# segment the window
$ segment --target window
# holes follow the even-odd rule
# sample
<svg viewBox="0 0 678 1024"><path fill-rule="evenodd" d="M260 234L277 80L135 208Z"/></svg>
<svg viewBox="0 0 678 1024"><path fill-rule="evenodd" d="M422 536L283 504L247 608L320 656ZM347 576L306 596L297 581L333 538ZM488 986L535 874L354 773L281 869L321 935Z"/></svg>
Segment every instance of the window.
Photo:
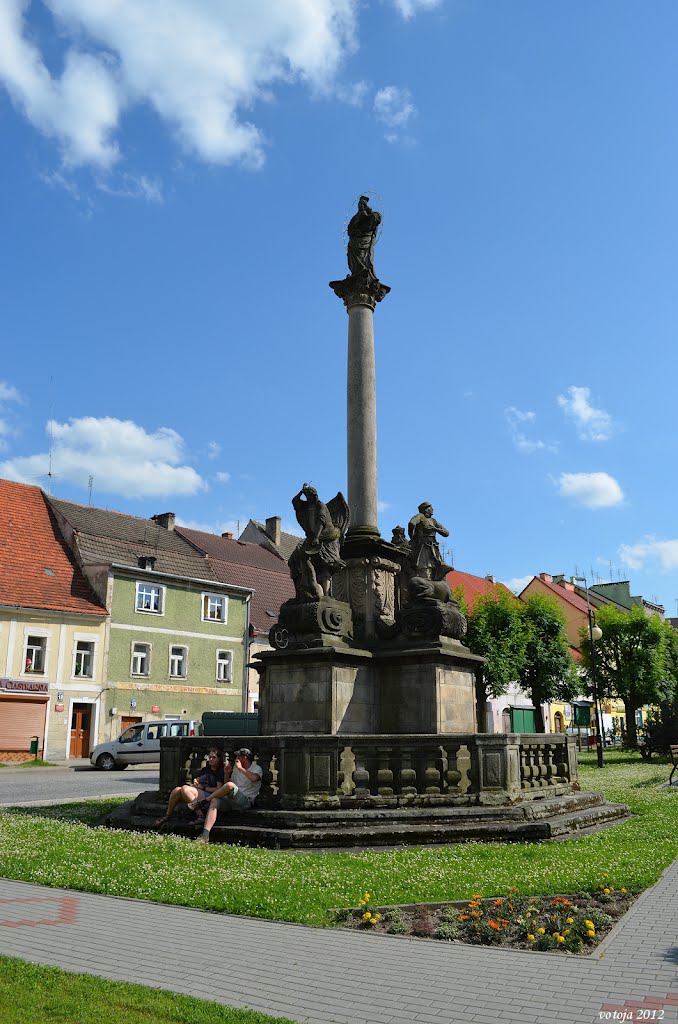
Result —
<svg viewBox="0 0 678 1024"><path fill-rule="evenodd" d="M136 582L136 611L157 614L164 614L164 587L144 582Z"/></svg>
<svg viewBox="0 0 678 1024"><path fill-rule="evenodd" d="M95 647L94 642L86 641L77 641L74 660L73 673L73 677L81 677L92 678L94 674L94 655Z"/></svg>
<svg viewBox="0 0 678 1024"><path fill-rule="evenodd" d="M180 646L170 646L170 664L169 671L170 677L175 677L184 678L187 674L187 648Z"/></svg>
<svg viewBox="0 0 678 1024"><path fill-rule="evenodd" d="M145 643L133 643L132 648L131 675L149 675L150 669L150 645Z"/></svg>
<svg viewBox="0 0 678 1024"><path fill-rule="evenodd" d="M148 726L147 737L150 740L156 740L167 735L167 729L168 727L166 723L160 723L156 724L152 724Z"/></svg>
<svg viewBox="0 0 678 1024"><path fill-rule="evenodd" d="M144 727L143 723L129 728L122 733L119 738L119 743L130 743L142 741Z"/></svg>
<svg viewBox="0 0 678 1024"><path fill-rule="evenodd" d="M228 604L227 597L223 595L204 593L202 596L202 620L225 623L227 618L227 608Z"/></svg>
<svg viewBox="0 0 678 1024"><path fill-rule="evenodd" d="M28 635L26 639L26 644L24 660L24 670L26 673L39 674L45 674L46 668L47 638L43 636Z"/></svg>
<svg viewBox="0 0 678 1024"><path fill-rule="evenodd" d="M230 682L232 677L232 652L224 650L218 650L216 654L216 677L218 681L226 682Z"/></svg>

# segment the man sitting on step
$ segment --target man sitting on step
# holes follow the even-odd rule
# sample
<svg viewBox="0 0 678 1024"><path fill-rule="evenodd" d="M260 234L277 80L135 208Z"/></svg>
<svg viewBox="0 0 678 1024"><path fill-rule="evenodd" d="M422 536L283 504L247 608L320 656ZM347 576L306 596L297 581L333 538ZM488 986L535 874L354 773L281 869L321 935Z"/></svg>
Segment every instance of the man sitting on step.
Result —
<svg viewBox="0 0 678 1024"><path fill-rule="evenodd" d="M253 762L253 754L249 748L241 748L235 752L233 765L228 764L225 769L225 784L212 794L203 830L198 839L199 842L208 843L211 830L215 823L219 811L222 807L230 811L243 811L251 807L260 791L263 773L261 766Z"/></svg>

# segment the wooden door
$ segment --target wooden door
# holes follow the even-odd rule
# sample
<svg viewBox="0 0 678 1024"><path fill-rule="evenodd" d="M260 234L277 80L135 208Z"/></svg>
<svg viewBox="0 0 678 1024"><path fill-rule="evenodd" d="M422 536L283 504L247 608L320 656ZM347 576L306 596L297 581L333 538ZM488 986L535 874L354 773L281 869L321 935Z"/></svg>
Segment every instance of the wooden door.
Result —
<svg viewBox="0 0 678 1024"><path fill-rule="evenodd" d="M73 758L88 758L90 750L90 736L92 705L75 703L72 708L70 748L69 756Z"/></svg>
<svg viewBox="0 0 678 1024"><path fill-rule="evenodd" d="M143 720L142 716L121 716L121 724L120 733L124 732L128 727L137 724Z"/></svg>

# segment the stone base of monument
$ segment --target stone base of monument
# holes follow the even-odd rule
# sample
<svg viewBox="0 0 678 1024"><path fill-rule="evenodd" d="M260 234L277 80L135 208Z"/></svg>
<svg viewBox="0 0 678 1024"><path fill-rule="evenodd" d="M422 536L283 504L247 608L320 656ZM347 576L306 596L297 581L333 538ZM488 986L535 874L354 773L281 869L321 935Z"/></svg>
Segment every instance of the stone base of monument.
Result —
<svg viewBox="0 0 678 1024"><path fill-rule="evenodd" d="M161 740L160 791L143 794L111 815L106 823L113 827L147 829L163 813L168 795L175 786L193 778L205 763L208 751L218 744L231 759L242 744L251 747L265 774L256 809L242 813L222 813L212 834L215 841L274 847L319 848L450 843L472 839L533 841L560 838L613 824L629 816L628 807L606 803L602 794L578 792L576 752L573 739L562 734L490 735L468 733L440 735L285 735L250 737L180 737ZM192 834L191 825L178 814L170 829L184 835Z"/></svg>
<svg viewBox="0 0 678 1024"><path fill-rule="evenodd" d="M260 652L256 662L259 672L259 723L262 734L320 733L325 734L363 733L367 734L394 733L412 734L471 733L476 731L475 694L476 671L482 660L469 652L460 642L441 637L436 640L413 640L370 651L340 644Z"/></svg>
<svg viewBox="0 0 678 1024"><path fill-rule="evenodd" d="M617 824L629 817L628 807L610 804L599 793L576 793L534 800L510 807L470 807L428 806L350 810L282 810L258 809L236 814L222 813L211 833L211 842L279 849L330 849L447 844L470 841L540 842L574 837ZM164 812L165 803L155 791L141 794L136 800L116 809L103 823L110 827L147 831L153 828L153 822ZM166 831L192 838L199 833L184 814L179 813Z"/></svg>

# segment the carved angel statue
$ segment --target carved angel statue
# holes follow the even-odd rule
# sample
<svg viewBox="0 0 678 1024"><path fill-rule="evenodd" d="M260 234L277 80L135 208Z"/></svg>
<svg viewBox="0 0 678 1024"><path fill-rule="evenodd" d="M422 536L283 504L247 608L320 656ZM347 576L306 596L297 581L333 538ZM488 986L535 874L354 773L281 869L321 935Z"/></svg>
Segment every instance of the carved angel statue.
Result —
<svg viewBox="0 0 678 1024"><path fill-rule="evenodd" d="M347 529L350 515L346 500L340 491L327 505L321 501L315 488L305 483L292 501L297 520L305 534L305 539L297 545L288 562L295 587L297 598L314 599L329 595L331 576L345 565L340 556L340 546Z"/></svg>

